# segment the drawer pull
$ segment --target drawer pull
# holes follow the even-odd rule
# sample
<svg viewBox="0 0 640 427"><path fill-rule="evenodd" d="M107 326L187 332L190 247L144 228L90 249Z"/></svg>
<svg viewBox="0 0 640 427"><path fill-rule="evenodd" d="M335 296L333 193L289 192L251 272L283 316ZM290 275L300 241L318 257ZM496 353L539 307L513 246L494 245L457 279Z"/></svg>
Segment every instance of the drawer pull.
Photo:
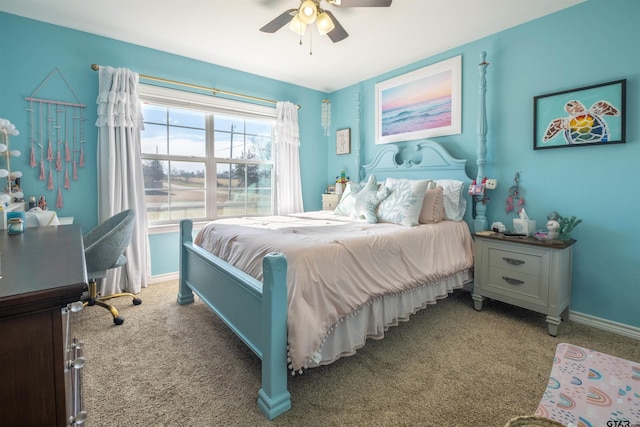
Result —
<svg viewBox="0 0 640 427"><path fill-rule="evenodd" d="M86 358L81 356L73 360L67 362L67 368L70 369L79 369L83 368L86 362Z"/></svg>
<svg viewBox="0 0 640 427"><path fill-rule="evenodd" d="M68 422L68 426L79 425L83 425L87 418L87 413L86 411L82 411L78 413L75 416L69 417Z"/></svg>
<svg viewBox="0 0 640 427"><path fill-rule="evenodd" d="M506 281L508 283L512 285L520 285L526 283L522 280L516 279L504 276L502 276L502 279Z"/></svg>
<svg viewBox="0 0 640 427"><path fill-rule="evenodd" d="M526 262L522 260L505 257L503 257L503 260L509 264L512 265L520 265L525 263Z"/></svg>

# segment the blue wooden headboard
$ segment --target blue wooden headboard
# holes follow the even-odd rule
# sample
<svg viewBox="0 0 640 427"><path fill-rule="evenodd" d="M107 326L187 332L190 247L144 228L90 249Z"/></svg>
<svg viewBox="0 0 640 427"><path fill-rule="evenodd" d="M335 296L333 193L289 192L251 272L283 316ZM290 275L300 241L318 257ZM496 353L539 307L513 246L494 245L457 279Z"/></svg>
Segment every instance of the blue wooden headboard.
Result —
<svg viewBox="0 0 640 427"><path fill-rule="evenodd" d="M395 178L420 179L456 179L470 184L471 179L466 173L465 168L467 160L461 159L456 159L440 144L431 140L426 140L415 145L416 154L409 160L399 160L400 154L400 148L396 145L388 145L383 147L369 164L363 166L367 177L373 173L379 183L388 177Z"/></svg>

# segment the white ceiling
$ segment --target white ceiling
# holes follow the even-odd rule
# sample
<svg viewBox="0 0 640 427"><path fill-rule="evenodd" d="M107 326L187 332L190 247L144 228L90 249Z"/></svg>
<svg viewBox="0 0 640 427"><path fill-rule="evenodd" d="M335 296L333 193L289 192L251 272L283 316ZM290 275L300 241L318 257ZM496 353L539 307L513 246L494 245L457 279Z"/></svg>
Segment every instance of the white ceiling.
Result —
<svg viewBox="0 0 640 427"><path fill-rule="evenodd" d="M321 6L330 10L350 35L347 39L334 44L325 36L319 36L315 28L309 28L300 47L298 36L285 27L273 34L260 32L259 28L286 10L300 6L300 0L0 0L1 11L152 48L327 92L339 89L480 38L580 3L586 0L394 0L390 8L339 8L324 2ZM309 55L311 33L313 55Z"/></svg>

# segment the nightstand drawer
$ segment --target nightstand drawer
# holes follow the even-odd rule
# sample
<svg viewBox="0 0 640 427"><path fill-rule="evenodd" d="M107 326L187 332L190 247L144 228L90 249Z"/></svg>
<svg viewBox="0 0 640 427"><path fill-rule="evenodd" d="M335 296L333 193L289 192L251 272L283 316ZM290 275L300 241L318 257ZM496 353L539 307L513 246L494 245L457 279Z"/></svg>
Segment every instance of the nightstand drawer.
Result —
<svg viewBox="0 0 640 427"><path fill-rule="evenodd" d="M322 209L325 210L334 210L337 206L340 200L341 195L337 194L322 194Z"/></svg>
<svg viewBox="0 0 640 427"><path fill-rule="evenodd" d="M524 253L520 251L489 247L489 266L490 270L497 269L503 269L522 274L540 276L541 274L542 263L541 256L530 253Z"/></svg>
<svg viewBox="0 0 640 427"><path fill-rule="evenodd" d="M489 271L488 283L486 285L486 290L492 293L543 306L547 306L548 296L548 290L546 284L539 275L531 275L509 269L495 268L491 268Z"/></svg>

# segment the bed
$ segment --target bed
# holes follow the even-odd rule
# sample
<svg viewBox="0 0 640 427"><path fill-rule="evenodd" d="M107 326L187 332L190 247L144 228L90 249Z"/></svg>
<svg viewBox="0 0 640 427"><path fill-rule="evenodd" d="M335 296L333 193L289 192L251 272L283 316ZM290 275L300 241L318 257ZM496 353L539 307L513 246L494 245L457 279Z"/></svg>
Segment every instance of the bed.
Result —
<svg viewBox="0 0 640 427"><path fill-rule="evenodd" d="M258 407L269 420L292 408L287 383L290 374L332 362L339 358L353 354L370 338L382 338L389 327L409 318L411 314L460 288L471 288L473 260L472 240L468 225L459 215L467 201L463 189L472 181L466 173L466 160L456 159L436 141L422 141L409 148L409 155L395 145L387 145L380 149L371 162L362 168L368 186L399 180L403 183L429 180L433 187L448 188L445 198L448 218L455 213L456 218L412 227L387 222L374 224L361 219L353 219L330 212L308 212L292 215L214 221L199 232L194 243L192 221L183 219L180 226L180 272L178 304L189 304L197 294L262 361L262 387L258 392ZM479 157L479 177L485 161ZM370 259L356 272L354 266ZM479 119L484 120L484 101ZM484 143L484 135L479 134L479 141Z"/></svg>

